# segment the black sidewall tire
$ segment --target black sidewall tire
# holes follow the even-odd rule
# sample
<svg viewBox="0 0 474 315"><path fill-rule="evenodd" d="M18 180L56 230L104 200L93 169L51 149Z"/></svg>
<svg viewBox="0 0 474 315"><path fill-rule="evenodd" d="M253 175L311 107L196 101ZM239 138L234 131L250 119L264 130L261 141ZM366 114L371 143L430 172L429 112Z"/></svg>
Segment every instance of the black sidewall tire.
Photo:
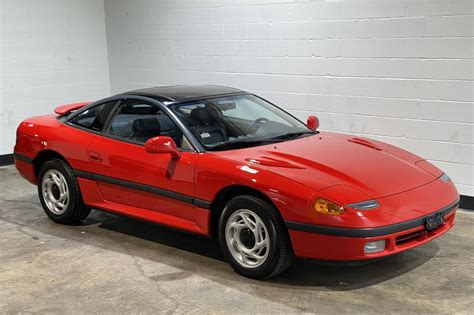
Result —
<svg viewBox="0 0 474 315"><path fill-rule="evenodd" d="M44 163L40 170L38 177L38 186L37 184L39 198L42 206L47 216L55 222L62 224L75 224L86 217L92 211L84 205L80 192L79 185L75 177L71 168L63 161L59 159L53 159ZM46 171L54 169L60 172L64 177L68 186L69 194L69 202L65 212L61 214L56 214L50 211L44 200L42 190L42 181Z"/></svg>
<svg viewBox="0 0 474 315"><path fill-rule="evenodd" d="M276 224L268 213L266 208L269 207L273 209L269 204L261 200L251 196L239 196L229 201L225 207L220 217L218 229L220 247L225 258L236 272L244 276L256 279L263 279L270 276L274 271L278 263L279 252L280 248L281 236L277 231ZM247 268L240 265L231 254L227 246L225 229L227 221L232 214L239 209L249 209L259 216L265 225L268 231L270 239L270 249L269 254L265 262L260 266L256 268ZM261 202L258 203L254 200L256 199Z"/></svg>

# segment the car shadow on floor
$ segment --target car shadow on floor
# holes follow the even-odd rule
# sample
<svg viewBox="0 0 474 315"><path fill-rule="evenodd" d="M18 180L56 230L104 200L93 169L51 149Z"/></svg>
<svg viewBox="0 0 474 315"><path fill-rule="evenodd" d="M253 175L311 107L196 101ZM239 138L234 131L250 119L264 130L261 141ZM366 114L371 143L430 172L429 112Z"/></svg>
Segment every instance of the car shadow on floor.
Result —
<svg viewBox="0 0 474 315"><path fill-rule="evenodd" d="M346 291L367 287L390 280L416 269L428 261L438 253L439 248L436 242L431 242L415 249L362 266L336 266L308 260L297 260L293 266L282 275L263 281L255 281L235 274L224 260L216 239L209 239L160 226L152 223L95 210L80 226L64 226L56 224L49 220L44 213L36 195L29 195L17 200L3 199L0 204L9 210L2 213L1 220L48 235L122 253L153 262L169 265L183 271L152 279L156 281L168 281L196 274L231 287L241 287L246 291L250 285L256 288L263 287L290 289ZM85 237L88 233L91 237ZM40 240L35 236L34 240Z"/></svg>
<svg viewBox="0 0 474 315"><path fill-rule="evenodd" d="M434 241L421 247L360 266L344 266L315 261L299 259L286 273L263 282L259 282L259 285L310 288L310 287L341 291L363 288L395 278L419 267L436 255L440 249ZM206 257L225 263L224 259L220 252L218 241L174 230L151 223L98 211L94 211L84 224L96 224L100 228L119 233ZM216 270L209 268L209 274ZM241 280L249 280L242 277L237 277ZM199 268L200 273L205 268Z"/></svg>

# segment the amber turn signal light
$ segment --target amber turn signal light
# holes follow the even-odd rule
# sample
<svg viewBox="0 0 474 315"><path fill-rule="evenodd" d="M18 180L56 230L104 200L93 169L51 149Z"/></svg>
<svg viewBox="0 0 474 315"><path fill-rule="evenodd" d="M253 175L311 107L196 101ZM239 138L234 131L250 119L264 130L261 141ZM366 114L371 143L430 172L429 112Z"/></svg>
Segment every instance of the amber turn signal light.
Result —
<svg viewBox="0 0 474 315"><path fill-rule="evenodd" d="M335 203L323 198L317 198L314 204L313 205L313 209L321 213L331 215L340 215L344 213L344 208L341 206Z"/></svg>

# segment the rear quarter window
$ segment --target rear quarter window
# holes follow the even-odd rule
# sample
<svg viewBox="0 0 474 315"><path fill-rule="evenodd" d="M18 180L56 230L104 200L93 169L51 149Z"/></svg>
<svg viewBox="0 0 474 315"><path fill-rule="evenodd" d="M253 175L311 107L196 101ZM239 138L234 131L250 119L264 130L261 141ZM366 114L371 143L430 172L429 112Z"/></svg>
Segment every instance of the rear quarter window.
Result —
<svg viewBox="0 0 474 315"><path fill-rule="evenodd" d="M111 102L95 106L91 108L87 109L71 119L69 123L88 129L96 131L101 131L104 126L106 121L117 102Z"/></svg>

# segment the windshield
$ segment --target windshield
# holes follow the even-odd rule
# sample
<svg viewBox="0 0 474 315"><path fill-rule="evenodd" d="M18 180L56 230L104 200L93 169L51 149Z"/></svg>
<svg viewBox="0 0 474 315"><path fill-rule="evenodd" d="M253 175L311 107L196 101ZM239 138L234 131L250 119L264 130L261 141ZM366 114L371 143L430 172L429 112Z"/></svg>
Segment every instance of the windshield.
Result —
<svg viewBox="0 0 474 315"><path fill-rule="evenodd" d="M247 94L217 98L213 98L172 105L171 108L189 128L200 142L209 150L227 149L265 144L271 142L278 142L315 133L307 128L303 123L277 107L253 95Z"/></svg>

